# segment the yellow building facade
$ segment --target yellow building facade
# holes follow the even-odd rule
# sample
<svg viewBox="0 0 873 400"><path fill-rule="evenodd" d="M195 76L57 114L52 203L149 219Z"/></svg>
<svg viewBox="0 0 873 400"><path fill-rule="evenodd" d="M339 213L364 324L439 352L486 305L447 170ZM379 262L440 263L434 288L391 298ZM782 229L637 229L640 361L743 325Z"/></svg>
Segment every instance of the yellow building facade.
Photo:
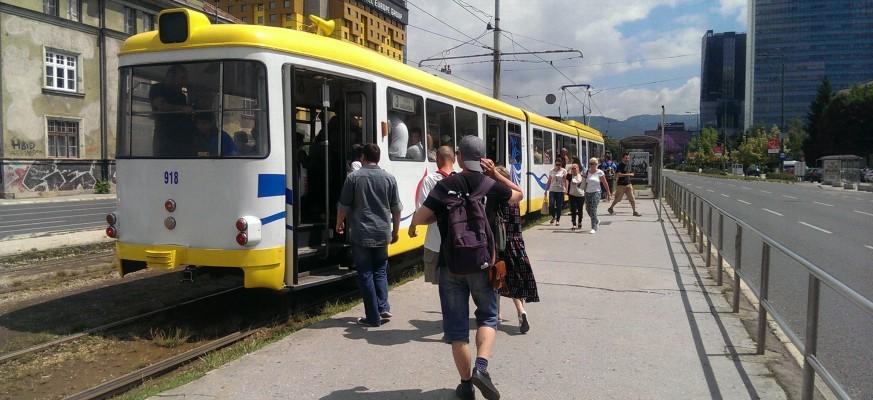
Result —
<svg viewBox="0 0 873 400"><path fill-rule="evenodd" d="M408 12L405 1L397 0L209 0L215 7L230 14L244 23L282 27L298 30L315 31L307 16L315 15L328 20L332 20L337 24L332 37L358 44L400 61L404 61L406 44L406 25L408 21Z"/></svg>

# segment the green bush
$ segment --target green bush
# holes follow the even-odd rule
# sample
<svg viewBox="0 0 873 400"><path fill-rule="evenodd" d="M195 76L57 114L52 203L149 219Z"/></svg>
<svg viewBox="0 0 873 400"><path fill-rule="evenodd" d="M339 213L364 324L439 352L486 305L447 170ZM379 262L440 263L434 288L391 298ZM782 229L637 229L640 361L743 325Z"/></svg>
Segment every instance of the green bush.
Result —
<svg viewBox="0 0 873 400"><path fill-rule="evenodd" d="M724 171L720 169L716 168L707 168L702 170L704 174L719 175L726 175L728 174Z"/></svg>
<svg viewBox="0 0 873 400"><path fill-rule="evenodd" d="M795 181L795 175L790 173L771 172L771 173L766 174L766 179L769 180L776 180Z"/></svg>
<svg viewBox="0 0 873 400"><path fill-rule="evenodd" d="M94 193L97 194L106 194L110 193L110 187L111 189L110 182L107 180L100 180L95 183L94 189Z"/></svg>

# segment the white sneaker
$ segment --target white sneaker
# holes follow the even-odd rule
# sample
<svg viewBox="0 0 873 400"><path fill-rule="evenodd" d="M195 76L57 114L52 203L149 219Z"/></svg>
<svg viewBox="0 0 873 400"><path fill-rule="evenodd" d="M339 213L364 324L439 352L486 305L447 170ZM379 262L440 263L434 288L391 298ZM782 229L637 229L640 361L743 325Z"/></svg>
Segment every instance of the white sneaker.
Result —
<svg viewBox="0 0 873 400"><path fill-rule="evenodd" d="M592 229L588 232L591 234L595 234L596 232L596 230L594 229Z"/></svg>

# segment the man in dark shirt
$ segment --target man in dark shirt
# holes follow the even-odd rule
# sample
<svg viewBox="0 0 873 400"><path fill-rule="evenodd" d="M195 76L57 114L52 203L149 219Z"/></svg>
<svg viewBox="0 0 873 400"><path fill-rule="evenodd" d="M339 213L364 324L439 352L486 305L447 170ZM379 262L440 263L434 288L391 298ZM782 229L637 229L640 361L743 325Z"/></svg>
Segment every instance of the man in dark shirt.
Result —
<svg viewBox="0 0 873 400"><path fill-rule="evenodd" d="M152 109L155 113L154 118L155 123L154 142L154 156L161 157L181 156L190 151L191 134L193 130L191 115L193 109L188 103L187 95L182 91L187 82L187 70L181 65L172 65L167 70L164 81L151 86L149 94Z"/></svg>
<svg viewBox="0 0 873 400"><path fill-rule="evenodd" d="M447 207L442 199L448 198L449 191L472 193L479 187L492 179L496 181L486 195L486 212L491 220L501 204L518 203L523 197L521 192L510 189L511 181L494 171L494 163L485 158L485 143L477 136L465 136L459 145L458 162L462 168L462 172L445 178L438 182L414 216L409 229L410 236L414 238L416 226L436 221L442 237L439 261L439 290L443 319L444 341L452 345L452 354L462 382L456 389L456 394L462 399L474 399L473 384L478 388L486 399L499 399L500 395L487 372L488 360L491 355L495 339L498 320L498 297L489 280L488 269L483 269L479 266L470 266L462 273L450 270L445 261L446 252L451 251L448 224ZM469 347L469 300L471 296L476 306L475 314L477 325L475 366L471 369L472 357Z"/></svg>
<svg viewBox="0 0 873 400"><path fill-rule="evenodd" d="M344 235L346 218L348 214L350 236L354 261L364 305L366 317L357 320L360 325L379 327L383 321L392 317L387 299L388 293L387 273L388 263L388 243L394 243L398 240L401 206L396 180L392 175L378 166L380 158L380 148L374 144L366 144L363 149L364 161L362 168L349 174L346 178L340 197L337 213L336 232Z"/></svg>
<svg viewBox="0 0 873 400"><path fill-rule="evenodd" d="M635 207L634 190L629 179L635 175L631 172L628 153L624 153L617 169L616 176L618 177L616 187L613 193L615 194L615 199L608 209L609 214L614 214L614 206L621 201L624 194L626 194L633 210L633 216L641 216L641 214L637 212Z"/></svg>
<svg viewBox="0 0 873 400"><path fill-rule="evenodd" d="M226 157L234 156L238 154L237 148L233 140L227 132L217 129L215 113L210 112L203 112L195 114L195 119L196 134L193 140L193 149L194 155L201 157L217 156ZM219 152L219 133L221 142L220 145L220 155Z"/></svg>

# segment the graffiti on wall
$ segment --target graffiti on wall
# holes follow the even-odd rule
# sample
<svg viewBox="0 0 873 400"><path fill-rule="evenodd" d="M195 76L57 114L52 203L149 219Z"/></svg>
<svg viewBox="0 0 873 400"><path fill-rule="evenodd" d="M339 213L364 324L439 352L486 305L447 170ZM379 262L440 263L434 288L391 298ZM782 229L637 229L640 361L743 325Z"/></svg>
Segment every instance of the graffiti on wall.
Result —
<svg viewBox="0 0 873 400"><path fill-rule="evenodd" d="M92 190L101 176L100 163L96 162L57 163L47 162L31 161L27 162L8 162L3 164L3 173L4 191L15 193L63 191L73 191ZM110 181L115 182L115 167L110 165Z"/></svg>
<svg viewBox="0 0 873 400"><path fill-rule="evenodd" d="M9 154L19 156L33 156L37 155L37 146L35 142L27 141L13 138L10 143L10 147L8 148Z"/></svg>

